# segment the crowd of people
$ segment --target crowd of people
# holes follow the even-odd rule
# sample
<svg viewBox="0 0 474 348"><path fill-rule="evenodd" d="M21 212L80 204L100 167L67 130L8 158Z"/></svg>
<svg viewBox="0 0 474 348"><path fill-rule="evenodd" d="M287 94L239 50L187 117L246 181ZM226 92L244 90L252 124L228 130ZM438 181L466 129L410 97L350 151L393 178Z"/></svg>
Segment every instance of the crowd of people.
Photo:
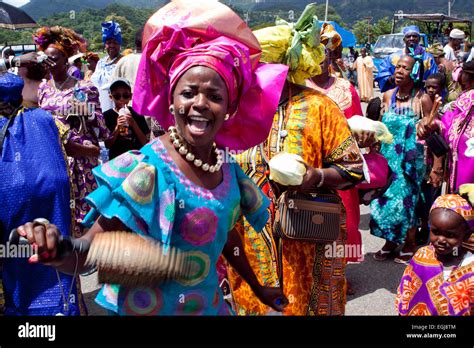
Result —
<svg viewBox="0 0 474 348"><path fill-rule="evenodd" d="M344 63L342 38L330 24L318 25L315 3L307 6L297 23L278 21L276 25L252 31L236 13L222 3L175 0L158 10L136 34L135 50L125 55L120 25L112 20L101 24L105 55L89 51L87 40L72 29L56 26L39 28L32 37L39 51L0 60L0 236L4 245L15 235L25 238L36 252L28 258L0 258L0 313L7 315L87 315L79 276L93 272L86 263L88 249L61 254L61 242L66 236L89 245L98 234L125 230L185 252L197 266L189 277L138 288L104 283L95 301L113 315L268 315L280 312L284 315L344 315L347 296L357 291L346 279L346 265L364 262L360 225L360 203L371 205L370 233L386 242L372 257L378 261L391 260L406 265L394 305L400 315L474 315L474 118L474 61L456 58L465 33L453 27L447 47L436 44L425 50L420 44L420 31L415 25L403 28L405 48L386 57L377 72L368 49L350 50ZM305 169L297 186L276 181L271 162L283 153L298 156ZM337 234L331 241L290 237L282 220L292 218L303 235L318 225ZM290 215L286 194L299 195L303 207L320 210L307 225L304 214ZM330 243L358 253L328 254L326 246ZM354 127L352 121L362 119L367 128ZM390 142L379 135L380 127L390 135ZM383 95L375 98L374 80ZM337 220L323 218L336 210ZM366 116L361 105L368 102Z"/></svg>

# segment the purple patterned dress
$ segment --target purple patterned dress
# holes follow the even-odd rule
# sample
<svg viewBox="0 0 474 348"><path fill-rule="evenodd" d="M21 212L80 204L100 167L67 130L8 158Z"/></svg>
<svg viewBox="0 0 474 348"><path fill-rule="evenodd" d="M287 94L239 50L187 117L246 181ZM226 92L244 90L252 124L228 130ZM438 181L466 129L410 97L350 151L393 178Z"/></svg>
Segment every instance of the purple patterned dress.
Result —
<svg viewBox="0 0 474 348"><path fill-rule="evenodd" d="M469 90L462 93L443 116L442 120L443 128L443 133L444 139L448 142L450 149L449 163L450 165L450 192L454 192L459 189L459 186L463 184L474 183L474 119L471 108L474 106L474 90Z"/></svg>
<svg viewBox="0 0 474 348"><path fill-rule="evenodd" d="M106 126L105 121L101 112L99 101L99 93L96 87L89 81L78 81L74 87L66 90L59 90L49 82L42 82L39 88L39 106L43 109L49 111L62 123L70 128L69 136L64 142L71 141L83 145L92 144L98 146L99 141L104 141L110 137L110 132ZM98 165L98 157L68 157L68 161L74 195L74 209L76 222L76 226L74 230L74 237L82 236L84 227L80 225L90 209L85 200L86 196L98 187L91 170ZM93 111L91 117L83 116L78 116L74 114L81 114L81 109L74 110L72 102L75 98L74 93L75 89L84 92L87 97L87 105Z"/></svg>

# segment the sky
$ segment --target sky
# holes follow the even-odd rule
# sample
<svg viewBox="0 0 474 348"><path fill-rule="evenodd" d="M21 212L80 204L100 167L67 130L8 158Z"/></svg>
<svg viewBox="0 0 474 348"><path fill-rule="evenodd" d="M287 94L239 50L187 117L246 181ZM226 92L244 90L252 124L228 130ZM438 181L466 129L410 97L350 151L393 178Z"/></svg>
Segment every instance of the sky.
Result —
<svg viewBox="0 0 474 348"><path fill-rule="evenodd" d="M27 0L3 0L3 2L8 3L17 7L19 7L31 1Z"/></svg>

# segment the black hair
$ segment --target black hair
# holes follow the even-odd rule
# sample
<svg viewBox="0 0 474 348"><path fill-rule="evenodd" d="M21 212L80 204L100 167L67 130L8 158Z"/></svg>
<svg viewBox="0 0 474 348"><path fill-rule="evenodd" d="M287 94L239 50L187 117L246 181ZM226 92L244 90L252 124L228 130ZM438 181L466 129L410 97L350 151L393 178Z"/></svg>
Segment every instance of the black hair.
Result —
<svg viewBox="0 0 474 348"><path fill-rule="evenodd" d="M446 87L446 78L445 74L441 73L436 73L429 75L426 80L433 79L438 81L442 90Z"/></svg>
<svg viewBox="0 0 474 348"><path fill-rule="evenodd" d="M380 119L380 115L381 111L382 103L381 99L378 97L376 97L372 99L368 102L366 113L367 118L368 118L375 121L379 121Z"/></svg>
<svg viewBox="0 0 474 348"><path fill-rule="evenodd" d="M470 61L465 63L464 63L462 67L462 72L468 75L470 79L470 80L474 80L474 61Z"/></svg>
<svg viewBox="0 0 474 348"><path fill-rule="evenodd" d="M36 64L34 65L26 68L27 70L26 77L31 80L36 81L40 81L46 77L47 73L47 71L43 64Z"/></svg>
<svg viewBox="0 0 474 348"><path fill-rule="evenodd" d="M131 86L126 83L123 81L118 81L114 83L113 83L111 87L110 86L110 91L111 93L113 89L114 90L119 87L125 87L130 90L130 92L132 91Z"/></svg>

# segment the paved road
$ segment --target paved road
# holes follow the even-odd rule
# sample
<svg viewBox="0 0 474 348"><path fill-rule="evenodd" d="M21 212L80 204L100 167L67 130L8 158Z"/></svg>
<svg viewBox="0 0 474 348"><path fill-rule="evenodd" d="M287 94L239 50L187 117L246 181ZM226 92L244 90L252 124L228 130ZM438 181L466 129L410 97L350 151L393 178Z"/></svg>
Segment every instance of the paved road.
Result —
<svg viewBox="0 0 474 348"><path fill-rule="evenodd" d="M365 258L363 262L359 264L349 264L346 269L347 278L351 283L356 294L347 297L346 315L396 315L394 304L397 287L405 266L394 263L392 259L384 261L375 261L372 256L377 251L383 246L384 242L382 239L370 235L368 226L370 209L366 206L361 206L361 220L360 229L362 233ZM93 302L99 287L97 283L96 274L86 277L82 277L82 287L88 308L91 315L105 315L105 311ZM364 114L367 104L362 103ZM376 96L380 96L380 92L376 91Z"/></svg>
<svg viewBox="0 0 474 348"><path fill-rule="evenodd" d="M349 264L346 269L346 275L356 294L347 297L346 315L396 315L394 304L397 287L404 270L406 266L395 263L392 258L385 261L375 261L372 256L377 251L384 245L384 240L370 235L368 226L369 222L369 208L366 206L361 206L361 220L360 229L362 233L363 243L363 248L365 257L363 262L359 264Z"/></svg>

